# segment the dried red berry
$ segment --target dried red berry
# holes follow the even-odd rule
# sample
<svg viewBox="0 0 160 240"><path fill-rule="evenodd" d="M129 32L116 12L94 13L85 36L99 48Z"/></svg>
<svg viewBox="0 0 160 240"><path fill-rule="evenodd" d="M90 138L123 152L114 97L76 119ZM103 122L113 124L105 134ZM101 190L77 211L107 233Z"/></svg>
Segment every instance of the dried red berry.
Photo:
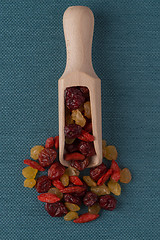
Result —
<svg viewBox="0 0 160 240"><path fill-rule="evenodd" d="M53 148L54 144L54 140L53 137L51 137L47 139L45 144L45 148Z"/></svg>
<svg viewBox="0 0 160 240"><path fill-rule="evenodd" d="M80 160L81 161L85 159L85 156L80 153L76 152L72 153L66 154L64 156L64 160L68 161L75 160Z"/></svg>
<svg viewBox="0 0 160 240"><path fill-rule="evenodd" d="M59 147L59 136L55 136L54 139L55 145L55 149L58 149Z"/></svg>
<svg viewBox="0 0 160 240"><path fill-rule="evenodd" d="M77 138L79 135L80 137L80 135L82 131L82 127L80 125L74 124L70 124L66 126L65 125L64 132L66 137L70 139L73 138Z"/></svg>
<svg viewBox="0 0 160 240"><path fill-rule="evenodd" d="M48 177L53 180L58 179L63 175L65 171L65 167L58 162L54 162L56 163L53 163L51 167L49 168L48 173Z"/></svg>
<svg viewBox="0 0 160 240"><path fill-rule="evenodd" d="M45 206L45 210L53 217L61 217L66 214L68 213L66 212L68 212L66 207L65 206L62 202L57 202L52 204L50 203L46 203Z"/></svg>
<svg viewBox="0 0 160 240"><path fill-rule="evenodd" d="M83 185L83 183L78 176L70 176L69 178L70 182L74 184L75 185Z"/></svg>
<svg viewBox="0 0 160 240"><path fill-rule="evenodd" d="M83 199L83 202L85 206L91 206L95 204L96 202L97 204L98 198L98 197L95 193L91 192L87 192Z"/></svg>
<svg viewBox="0 0 160 240"><path fill-rule="evenodd" d="M45 169L36 162L28 159L25 159L24 162L24 164L26 164L35 169L38 169L40 171L45 171Z"/></svg>
<svg viewBox="0 0 160 240"><path fill-rule="evenodd" d="M83 192L75 193L74 192L74 196L79 197L84 197L84 194L85 196L87 189L88 191L88 185L83 181L82 180L83 185L80 186L84 188L84 191ZM70 186L75 186L75 185L71 183L67 186L72 187Z"/></svg>
<svg viewBox="0 0 160 240"><path fill-rule="evenodd" d="M95 181L99 181L97 180L103 176L101 175L103 175L107 172L107 168L105 164L103 163L98 166L90 169L90 177Z"/></svg>
<svg viewBox="0 0 160 240"><path fill-rule="evenodd" d="M85 99L85 98L80 90L75 87L68 87L70 88L66 88L65 97L66 105L70 110L74 110L77 109L84 103Z"/></svg>
<svg viewBox="0 0 160 240"><path fill-rule="evenodd" d="M88 124L87 122L84 128L85 131L91 133L92 131L92 123L90 121Z"/></svg>
<svg viewBox="0 0 160 240"><path fill-rule="evenodd" d="M120 178L120 169L117 163L113 160L112 161L111 168L113 171L111 175L111 177L114 181L118 182L118 181Z"/></svg>
<svg viewBox="0 0 160 240"><path fill-rule="evenodd" d="M68 187L62 190L59 190L63 193L79 193L84 191L84 187L76 186L72 186L74 187Z"/></svg>
<svg viewBox="0 0 160 240"><path fill-rule="evenodd" d="M39 164L43 167L47 167L51 165L54 161L56 159L57 153L54 149L44 148L46 149L43 149L39 155L38 161L39 159Z"/></svg>
<svg viewBox="0 0 160 240"><path fill-rule="evenodd" d="M59 199L55 194L49 193L43 193L37 196L38 200L42 201L40 202L54 203L58 201L60 201L60 197Z"/></svg>
<svg viewBox="0 0 160 240"><path fill-rule="evenodd" d="M97 185L102 185L108 180L111 175L113 170L111 169L110 169L98 180Z"/></svg>
<svg viewBox="0 0 160 240"><path fill-rule="evenodd" d="M89 142L93 142L95 140L94 136L90 134L82 129L81 135L77 138L83 141Z"/></svg>
<svg viewBox="0 0 160 240"><path fill-rule="evenodd" d="M72 153L73 152L77 152L78 150L78 145L77 141L73 141L75 142L71 144L65 144L65 149L68 151L66 152Z"/></svg>
<svg viewBox="0 0 160 240"><path fill-rule="evenodd" d="M99 201L100 207L106 210L107 210L111 211L115 209L117 202L117 201L113 196L109 195L103 195L105 196L101 196Z"/></svg>
<svg viewBox="0 0 160 240"><path fill-rule="evenodd" d="M61 181L57 179L58 180L53 180L52 183L57 189L61 190L65 188Z"/></svg>
<svg viewBox="0 0 160 240"><path fill-rule="evenodd" d="M48 192L49 188L50 190L51 184L51 180L47 177L49 176L43 175L45 176L42 176L37 179L36 188L37 192L39 193L43 193Z"/></svg>
<svg viewBox="0 0 160 240"><path fill-rule="evenodd" d="M79 87L81 91L82 92L84 97L87 99L89 98L89 89L86 87L80 86L82 87Z"/></svg>
<svg viewBox="0 0 160 240"><path fill-rule="evenodd" d="M92 221L98 218L100 216L97 214L86 213L81 215L80 214L79 218L76 219L72 222L77 223L83 223L87 222Z"/></svg>
<svg viewBox="0 0 160 240"><path fill-rule="evenodd" d="M67 202L72 203L77 205L81 205L81 199L77 196L75 196L71 194L67 193L68 194L64 194L64 201Z"/></svg>
<svg viewBox="0 0 160 240"><path fill-rule="evenodd" d="M95 151L94 146L92 142L88 142L82 141L79 143L79 151L84 155L87 157L88 157L92 156L96 154Z"/></svg>
<svg viewBox="0 0 160 240"><path fill-rule="evenodd" d="M71 161L71 166L75 168L80 171L84 170L89 164L89 159L87 158L82 161Z"/></svg>

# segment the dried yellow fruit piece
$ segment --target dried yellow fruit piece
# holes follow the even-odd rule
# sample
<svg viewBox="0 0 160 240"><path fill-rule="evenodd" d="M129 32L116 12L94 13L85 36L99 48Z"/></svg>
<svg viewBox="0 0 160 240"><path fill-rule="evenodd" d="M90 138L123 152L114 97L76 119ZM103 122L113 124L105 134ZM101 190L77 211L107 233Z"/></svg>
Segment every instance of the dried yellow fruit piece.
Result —
<svg viewBox="0 0 160 240"><path fill-rule="evenodd" d="M101 208L97 202L96 204L95 204L92 206L88 207L88 212L92 214L99 214L99 213L101 209Z"/></svg>
<svg viewBox="0 0 160 240"><path fill-rule="evenodd" d="M121 193L121 187L119 183L115 182L112 180L111 179L108 183L108 187L111 192L115 195L119 196Z"/></svg>
<svg viewBox="0 0 160 240"><path fill-rule="evenodd" d="M78 205L71 203L66 202L65 205L66 206L68 210L73 211L79 211L80 209L80 207Z"/></svg>
<svg viewBox="0 0 160 240"><path fill-rule="evenodd" d="M70 114L69 114L65 116L66 125L73 124L74 124L74 120L72 118Z"/></svg>
<svg viewBox="0 0 160 240"><path fill-rule="evenodd" d="M84 103L84 115L89 119L91 119L91 111L90 102L88 101Z"/></svg>
<svg viewBox="0 0 160 240"><path fill-rule="evenodd" d="M113 146L109 145L111 146L106 146L104 149L104 157L109 160L116 160L118 155L117 151L115 147L116 146Z"/></svg>
<svg viewBox="0 0 160 240"><path fill-rule="evenodd" d="M60 180L65 187L69 185L69 176L68 175L64 173L61 177Z"/></svg>
<svg viewBox="0 0 160 240"><path fill-rule="evenodd" d="M91 186L91 191L97 195L100 196L108 194L110 194L110 191L108 187L104 184L103 185L92 187Z"/></svg>
<svg viewBox="0 0 160 240"><path fill-rule="evenodd" d="M58 198L62 199L63 197L63 193L58 190L60 189L54 188L50 188L48 192L49 193L55 194Z"/></svg>
<svg viewBox="0 0 160 240"><path fill-rule="evenodd" d="M31 188L33 188L36 184L36 180L34 179L25 179L24 183L24 187Z"/></svg>
<svg viewBox="0 0 160 240"><path fill-rule="evenodd" d="M80 111L77 109L78 110L74 110L72 111L72 115L71 115L73 120L74 120L76 124L82 126L80 127L84 127L86 123L86 120Z"/></svg>
<svg viewBox="0 0 160 240"><path fill-rule="evenodd" d="M37 145L32 148L31 149L30 153L30 157L35 160L37 160L41 151L45 148L44 147L40 145Z"/></svg>
<svg viewBox="0 0 160 240"><path fill-rule="evenodd" d="M79 176L80 172L76 169L70 166L65 170L65 174L67 174L69 176Z"/></svg>
<svg viewBox="0 0 160 240"><path fill-rule="evenodd" d="M96 182L89 176L83 176L83 179L88 186L92 187L97 186Z"/></svg>
<svg viewBox="0 0 160 240"><path fill-rule="evenodd" d="M128 168L125 168L121 170L120 175L120 182L125 183L126 183L126 184L130 182L132 178L131 174Z"/></svg>
<svg viewBox="0 0 160 240"><path fill-rule="evenodd" d="M77 212L72 211L68 212L64 217L65 222L66 221L70 221L75 219L79 217Z"/></svg>
<svg viewBox="0 0 160 240"><path fill-rule="evenodd" d="M38 170L33 168L29 166L25 167L22 171L22 175L26 178L30 179L34 179L35 178L38 171Z"/></svg>
<svg viewBox="0 0 160 240"><path fill-rule="evenodd" d="M75 140L75 138L70 139L66 137L65 140L66 144L72 144Z"/></svg>

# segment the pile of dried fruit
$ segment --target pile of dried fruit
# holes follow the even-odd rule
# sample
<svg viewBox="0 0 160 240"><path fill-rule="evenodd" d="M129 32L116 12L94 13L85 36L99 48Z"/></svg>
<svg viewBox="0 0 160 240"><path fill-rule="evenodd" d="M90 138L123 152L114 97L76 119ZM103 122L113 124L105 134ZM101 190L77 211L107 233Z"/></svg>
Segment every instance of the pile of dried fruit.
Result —
<svg viewBox="0 0 160 240"><path fill-rule="evenodd" d="M39 161L37 162L26 158L23 163L29 165L22 170L22 174L26 179L24 182L24 187L33 188L34 186L39 194L37 199L45 203L45 210L53 217L59 217L64 216L64 220L69 221L74 220L75 223L82 223L91 221L99 217L99 213L101 209L107 210L111 211L115 209L117 201L114 196L109 194L112 193L118 196L121 194L121 187L118 181L125 183L129 183L131 179L131 172L126 168L121 170L115 160L117 159L117 149L113 146L106 146L106 143L103 139L103 156L108 160L112 160L109 169L104 163L94 168L90 169L90 176L83 176L83 179L80 178L80 171L88 166L83 162L86 160L76 161L82 163L81 168L78 164L74 164L74 167L70 166L66 168L60 164L58 160L56 160L57 156L57 152L59 145L59 139L57 135L55 138L51 137L46 140L45 147L41 146L34 146L31 150L31 158ZM79 216L77 212L79 211L82 203L88 207L88 212ZM48 171L48 175L41 176L35 180L38 171L44 172L47 167Z"/></svg>

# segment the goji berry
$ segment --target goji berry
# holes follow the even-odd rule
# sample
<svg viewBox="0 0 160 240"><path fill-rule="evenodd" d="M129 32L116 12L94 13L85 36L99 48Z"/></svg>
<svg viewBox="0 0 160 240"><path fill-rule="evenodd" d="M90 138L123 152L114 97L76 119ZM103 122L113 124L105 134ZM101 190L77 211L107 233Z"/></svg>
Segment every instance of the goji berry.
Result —
<svg viewBox="0 0 160 240"><path fill-rule="evenodd" d="M113 180L117 182L120 178L120 169L117 163L113 160L112 161L111 168L113 171L111 175L111 177Z"/></svg>
<svg viewBox="0 0 160 240"><path fill-rule="evenodd" d="M62 190L59 190L63 193L80 193L86 190L85 189L84 187L74 186L72 187L68 187Z"/></svg>
<svg viewBox="0 0 160 240"><path fill-rule="evenodd" d="M64 160L68 161L75 160L84 160L85 158L86 157L82 154L78 152L72 152L74 153L65 154L64 156Z"/></svg>
<svg viewBox="0 0 160 240"><path fill-rule="evenodd" d="M82 131L80 136L78 136L78 140L79 139L83 141L89 142L93 142L95 140L94 136L83 130Z"/></svg>
<svg viewBox="0 0 160 240"><path fill-rule="evenodd" d="M58 162L54 162L56 163L53 163L51 167L49 168L48 173L48 177L52 180L58 179L63 175L65 171L65 167Z"/></svg>
<svg viewBox="0 0 160 240"><path fill-rule="evenodd" d="M24 162L24 164L26 164L30 166L35 169L38 169L40 171L45 171L45 169L36 162L29 159L25 159Z"/></svg>
<svg viewBox="0 0 160 240"><path fill-rule="evenodd" d="M120 169L118 165L115 160L112 160L111 167L110 168L114 171L120 171Z"/></svg>
<svg viewBox="0 0 160 240"><path fill-rule="evenodd" d="M59 136L55 136L54 139L55 149L58 149L59 147Z"/></svg>
<svg viewBox="0 0 160 240"><path fill-rule="evenodd" d="M38 198L37 196L38 200L40 200L42 202L50 203L54 203L60 201L60 197L59 199L55 194L49 193L43 193L39 195L38 194Z"/></svg>
<svg viewBox="0 0 160 240"><path fill-rule="evenodd" d="M110 169L98 180L97 185L103 185L109 178L112 173L112 171L114 170Z"/></svg>
<svg viewBox="0 0 160 240"><path fill-rule="evenodd" d="M86 213L81 215L80 214L79 218L76 219L72 222L77 223L85 223L91 221L92 221L98 218L100 216L97 214Z"/></svg>
<svg viewBox="0 0 160 240"><path fill-rule="evenodd" d="M63 184L62 184L60 180L53 180L52 183L54 186L60 190L63 190L65 188Z"/></svg>
<svg viewBox="0 0 160 240"><path fill-rule="evenodd" d="M83 185L83 183L78 176L70 176L69 178L70 182L74 184L75 185Z"/></svg>
<svg viewBox="0 0 160 240"><path fill-rule="evenodd" d="M47 139L45 144L45 148L53 148L54 144L54 140L53 137L51 137Z"/></svg>

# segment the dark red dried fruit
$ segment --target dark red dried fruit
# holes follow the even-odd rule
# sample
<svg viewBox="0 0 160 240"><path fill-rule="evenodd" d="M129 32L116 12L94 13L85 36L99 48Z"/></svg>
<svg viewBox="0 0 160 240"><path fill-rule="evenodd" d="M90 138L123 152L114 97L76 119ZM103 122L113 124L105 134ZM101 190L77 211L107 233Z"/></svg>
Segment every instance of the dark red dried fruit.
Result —
<svg viewBox="0 0 160 240"><path fill-rule="evenodd" d="M97 214L86 213L81 215L80 214L79 218L76 219L72 222L77 223L83 223L92 221L98 218L100 216Z"/></svg>
<svg viewBox="0 0 160 240"><path fill-rule="evenodd" d="M83 200L84 205L87 206L91 206L95 204L96 202L97 204L98 198L98 197L95 193L91 192L87 192L84 197Z"/></svg>
<svg viewBox="0 0 160 240"><path fill-rule="evenodd" d="M52 184L51 185L51 180L47 177L49 176L44 176L46 175L42 176L37 179L36 188L37 192L39 193L43 193L48 192L48 191L50 188Z"/></svg>
<svg viewBox="0 0 160 240"><path fill-rule="evenodd" d="M58 162L55 163L54 162L50 168L49 167L48 173L48 177L53 180L58 179L63 175L65 171L65 167Z"/></svg>
<svg viewBox="0 0 160 240"><path fill-rule="evenodd" d="M79 139L86 142L93 142L95 138L94 137L94 136L90 134L86 131L85 131L82 129L81 135L77 138Z"/></svg>
<svg viewBox="0 0 160 240"><path fill-rule="evenodd" d="M78 151L78 144L76 140L74 143L70 144L65 144L65 149L68 150L66 151L70 153Z"/></svg>
<svg viewBox="0 0 160 240"><path fill-rule="evenodd" d="M110 169L103 175L102 176L99 180L98 179L97 185L102 185L108 180L111 175L113 170L111 169Z"/></svg>
<svg viewBox="0 0 160 240"><path fill-rule="evenodd" d="M75 87L68 87L70 88L66 88L65 97L66 105L70 110L74 110L79 108L85 101L85 98L80 90Z"/></svg>
<svg viewBox="0 0 160 240"><path fill-rule="evenodd" d="M77 197L84 197L84 194L85 196L87 189L88 191L88 185L83 181L82 180L83 184L84 185L80 185L84 188L84 191L82 192L72 194ZM71 183L67 186L69 187L76 186L72 183Z"/></svg>
<svg viewBox="0 0 160 240"><path fill-rule="evenodd" d="M71 161L71 166L75 168L80 171L84 170L89 164L89 159L87 158L82 161Z"/></svg>
<svg viewBox="0 0 160 240"><path fill-rule="evenodd" d="M76 138L81 135L82 129L83 128L79 125L75 124L70 124L66 126L65 125L64 132L66 137L70 139L75 138Z"/></svg>
<svg viewBox="0 0 160 240"><path fill-rule="evenodd" d="M107 168L105 164L103 163L98 166L90 169L90 177L95 181L99 181L97 180L103 176L101 175L103 175L107 172Z"/></svg>
<svg viewBox="0 0 160 240"><path fill-rule="evenodd" d="M105 196L101 196L99 201L100 207L106 210L107 210L111 211L115 209L117 202L117 201L113 196L109 195L103 195Z"/></svg>
<svg viewBox="0 0 160 240"><path fill-rule="evenodd" d="M92 123L90 122L88 123L86 123L85 127L84 125L84 130L87 132L91 133L92 131Z"/></svg>
<svg viewBox="0 0 160 240"><path fill-rule="evenodd" d="M67 202L72 203L77 205L81 205L81 200L78 196L74 196L74 195L67 193L69 194L64 194L64 201Z"/></svg>
<svg viewBox="0 0 160 240"><path fill-rule="evenodd" d="M54 138L55 148L58 149L59 147L59 136L55 136Z"/></svg>
<svg viewBox="0 0 160 240"><path fill-rule="evenodd" d="M82 154L78 152L72 152L74 153L69 153L64 155L64 160L69 161L74 160L83 161L85 158L86 157Z"/></svg>
<svg viewBox="0 0 160 240"><path fill-rule="evenodd" d="M24 162L24 164L26 164L35 169L36 169L40 171L45 171L45 169L36 162L29 159L25 159Z"/></svg>
<svg viewBox="0 0 160 240"><path fill-rule="evenodd" d="M83 95L87 100L89 97L89 89L86 87L81 86L80 89L83 94Z"/></svg>
<svg viewBox="0 0 160 240"><path fill-rule="evenodd" d="M79 143L79 151L84 155L87 157L88 157L92 156L96 154L95 151L94 146L92 142L88 142L82 141Z"/></svg>
<svg viewBox="0 0 160 240"><path fill-rule="evenodd" d="M53 137L51 137L47 139L45 144L45 148L53 148L54 144L54 140Z"/></svg>
<svg viewBox="0 0 160 240"><path fill-rule="evenodd" d="M66 207L65 206L62 202L57 202L52 204L50 203L46 203L45 206L45 210L53 217L61 217L66 214L68 213L66 212L68 212Z"/></svg>
<svg viewBox="0 0 160 240"><path fill-rule="evenodd" d="M56 159L57 153L54 149L44 148L46 149L43 149L39 155L38 161L39 159L39 164L43 167L47 167L51 165L54 161Z"/></svg>

